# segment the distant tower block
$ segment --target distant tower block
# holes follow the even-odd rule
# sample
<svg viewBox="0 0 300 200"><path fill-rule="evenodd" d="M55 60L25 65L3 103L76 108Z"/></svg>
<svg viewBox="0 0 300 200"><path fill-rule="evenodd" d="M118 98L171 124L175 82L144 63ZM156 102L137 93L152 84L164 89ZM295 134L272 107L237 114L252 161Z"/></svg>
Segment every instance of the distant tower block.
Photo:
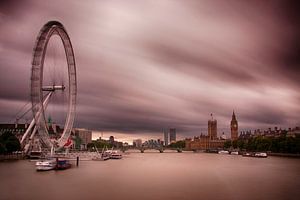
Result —
<svg viewBox="0 0 300 200"><path fill-rule="evenodd" d="M238 138L238 124L234 111L233 111L231 123L231 139L233 140L237 140Z"/></svg>
<svg viewBox="0 0 300 200"><path fill-rule="evenodd" d="M168 146L169 144L169 135L168 131L164 129L163 131L164 135L164 140L165 146Z"/></svg>
<svg viewBox="0 0 300 200"><path fill-rule="evenodd" d="M170 138L170 143L172 143L176 142L176 128L170 128L170 136L169 134Z"/></svg>
<svg viewBox="0 0 300 200"><path fill-rule="evenodd" d="M211 120L208 121L208 133L210 140L216 139L217 137L217 120L213 119L212 113L211 115Z"/></svg>

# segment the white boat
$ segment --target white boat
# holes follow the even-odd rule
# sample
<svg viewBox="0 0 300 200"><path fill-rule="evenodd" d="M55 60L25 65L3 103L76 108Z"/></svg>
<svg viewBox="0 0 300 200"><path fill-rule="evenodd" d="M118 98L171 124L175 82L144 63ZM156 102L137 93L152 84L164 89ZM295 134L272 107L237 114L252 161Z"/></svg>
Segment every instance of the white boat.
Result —
<svg viewBox="0 0 300 200"><path fill-rule="evenodd" d="M105 161L111 158L109 157L111 156L102 156L100 157L96 157L92 158L92 160L97 161Z"/></svg>
<svg viewBox="0 0 300 200"><path fill-rule="evenodd" d="M110 159L121 159L122 158L122 154L115 150L113 150L113 148L110 150L108 150L103 153L105 153L109 155L110 155Z"/></svg>
<svg viewBox="0 0 300 200"><path fill-rule="evenodd" d="M100 153L97 148L95 145L95 147L97 152L97 156L93 157L92 160L99 161L104 161L110 159L111 153L110 153L106 151L104 151L104 148L108 149L105 147L104 146L101 153Z"/></svg>
<svg viewBox="0 0 300 200"><path fill-rule="evenodd" d="M72 167L71 166L70 160L64 159L59 159L58 157L57 161L55 170L56 169L57 170L64 170Z"/></svg>
<svg viewBox="0 0 300 200"><path fill-rule="evenodd" d="M254 157L265 158L267 158L267 153L262 152L258 152L254 154Z"/></svg>
<svg viewBox="0 0 300 200"><path fill-rule="evenodd" d="M104 161L110 159L110 157L111 155L105 152L104 152L100 154L99 154L96 156L92 158L92 160L97 161Z"/></svg>
<svg viewBox="0 0 300 200"><path fill-rule="evenodd" d="M254 154L250 152L245 152L241 155L244 157L254 157Z"/></svg>
<svg viewBox="0 0 300 200"><path fill-rule="evenodd" d="M234 155L239 155L239 152L237 151L233 151L229 154Z"/></svg>
<svg viewBox="0 0 300 200"><path fill-rule="evenodd" d="M229 151L224 150L220 150L219 152L218 150L218 154L229 154Z"/></svg>
<svg viewBox="0 0 300 200"><path fill-rule="evenodd" d="M43 160L37 161L35 165L36 165L36 170L39 171L45 171L55 169L56 165L57 164L55 159L46 159L48 160Z"/></svg>
<svg viewBox="0 0 300 200"><path fill-rule="evenodd" d="M267 156L267 153L263 152L257 152L255 153L251 152L247 152L242 155L245 157L250 157L263 158L267 158L268 154Z"/></svg>
<svg viewBox="0 0 300 200"><path fill-rule="evenodd" d="M117 151L112 151L110 155L110 158L113 159L122 159L122 154L121 154Z"/></svg>

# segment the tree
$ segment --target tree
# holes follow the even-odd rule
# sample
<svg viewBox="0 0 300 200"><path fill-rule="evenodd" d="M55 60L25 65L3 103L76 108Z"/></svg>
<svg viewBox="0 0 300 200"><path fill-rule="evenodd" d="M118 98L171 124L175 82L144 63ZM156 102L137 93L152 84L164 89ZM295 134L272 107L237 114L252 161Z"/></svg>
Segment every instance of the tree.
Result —
<svg viewBox="0 0 300 200"><path fill-rule="evenodd" d="M247 150L250 151L255 151L256 147L256 143L255 145L256 139L254 138L250 138L247 143Z"/></svg>
<svg viewBox="0 0 300 200"><path fill-rule="evenodd" d="M0 142L0 154L4 154L6 151L5 145Z"/></svg>
<svg viewBox="0 0 300 200"><path fill-rule="evenodd" d="M228 141L225 141L224 146L225 149L227 149L231 147L231 145L232 145L230 140L226 140Z"/></svg>
<svg viewBox="0 0 300 200"><path fill-rule="evenodd" d="M270 151L277 153L279 152L280 148L280 143L279 145L280 139L281 138L275 138L272 140L271 141Z"/></svg>
<svg viewBox="0 0 300 200"><path fill-rule="evenodd" d="M21 146L20 147L20 143L18 139L17 138L13 139L12 138L6 142L6 151L9 153L16 151L19 151Z"/></svg>
<svg viewBox="0 0 300 200"><path fill-rule="evenodd" d="M181 140L174 143L171 143L169 146L169 147L174 148L185 148L185 140Z"/></svg>
<svg viewBox="0 0 300 200"><path fill-rule="evenodd" d="M95 140L97 141L92 141L92 142L87 144L87 148L90 149L92 149L96 147L98 150L103 148L105 147L110 148L112 147L112 143L111 145L108 141L100 140Z"/></svg>
<svg viewBox="0 0 300 200"><path fill-rule="evenodd" d="M238 141L238 145L242 150L241 146L242 146L249 151L270 151L276 153L300 153L300 136L292 137L287 137L286 134L283 135L279 137L265 137L261 136L249 138L248 140L240 141Z"/></svg>
<svg viewBox="0 0 300 200"><path fill-rule="evenodd" d="M20 142L19 142L18 138L14 135L8 132L4 132L0 137L0 153L11 153L15 151L19 151L21 148Z"/></svg>
<svg viewBox="0 0 300 200"><path fill-rule="evenodd" d="M239 139L238 141L237 139L237 147L242 150L243 149L247 148L246 147L246 144L244 140L243 139Z"/></svg>
<svg viewBox="0 0 300 200"><path fill-rule="evenodd" d="M75 135L75 140L74 138L75 145L75 149L81 149L81 147L82 139L77 135Z"/></svg>
<svg viewBox="0 0 300 200"><path fill-rule="evenodd" d="M237 140L233 140L232 142L232 146L234 149L238 148L238 144Z"/></svg>

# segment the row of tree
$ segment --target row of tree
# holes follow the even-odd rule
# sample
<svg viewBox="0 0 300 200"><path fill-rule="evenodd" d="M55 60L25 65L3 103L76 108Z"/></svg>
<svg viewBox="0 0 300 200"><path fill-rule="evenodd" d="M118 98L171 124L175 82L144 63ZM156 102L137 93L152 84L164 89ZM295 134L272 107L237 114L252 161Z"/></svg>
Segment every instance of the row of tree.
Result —
<svg viewBox="0 0 300 200"><path fill-rule="evenodd" d="M253 137L246 140L247 139L240 139L232 141L226 141L224 145L225 150L226 149L231 148L237 149L238 148L242 150L244 149L248 151L270 151L276 153L300 153L300 136L292 137L288 137L285 135L278 137L262 137L264 136Z"/></svg>
<svg viewBox="0 0 300 200"><path fill-rule="evenodd" d="M99 150L103 150L101 149L105 147L110 148L112 148L112 144L111 144L107 141L101 140L98 140L94 141L90 142L92 143L87 144L87 148L90 149L95 149L95 147Z"/></svg>
<svg viewBox="0 0 300 200"><path fill-rule="evenodd" d="M17 137L9 132L4 132L4 133L0 135L0 154L2 154L11 153L15 151L19 151L21 148L20 142L19 141Z"/></svg>
<svg viewBox="0 0 300 200"><path fill-rule="evenodd" d="M185 141L183 140L179 140L181 141L176 141L175 143L171 143L170 145L167 145L172 148L181 148L181 149L185 148Z"/></svg>

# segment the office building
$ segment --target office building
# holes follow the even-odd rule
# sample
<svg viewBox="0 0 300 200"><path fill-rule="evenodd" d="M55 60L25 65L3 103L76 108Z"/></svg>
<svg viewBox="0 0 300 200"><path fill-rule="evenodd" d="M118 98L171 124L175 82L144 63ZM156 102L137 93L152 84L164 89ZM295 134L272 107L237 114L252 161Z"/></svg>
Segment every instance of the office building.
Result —
<svg viewBox="0 0 300 200"><path fill-rule="evenodd" d="M170 139L170 143L172 143L176 142L176 128L170 128L170 133L169 131Z"/></svg>
<svg viewBox="0 0 300 200"><path fill-rule="evenodd" d="M169 135L168 131L164 129L163 131L164 135L164 145L167 146L169 145Z"/></svg>
<svg viewBox="0 0 300 200"><path fill-rule="evenodd" d="M87 129L75 129L75 135L81 139L80 144L80 149L87 149L87 144L91 143L92 141L92 131Z"/></svg>

